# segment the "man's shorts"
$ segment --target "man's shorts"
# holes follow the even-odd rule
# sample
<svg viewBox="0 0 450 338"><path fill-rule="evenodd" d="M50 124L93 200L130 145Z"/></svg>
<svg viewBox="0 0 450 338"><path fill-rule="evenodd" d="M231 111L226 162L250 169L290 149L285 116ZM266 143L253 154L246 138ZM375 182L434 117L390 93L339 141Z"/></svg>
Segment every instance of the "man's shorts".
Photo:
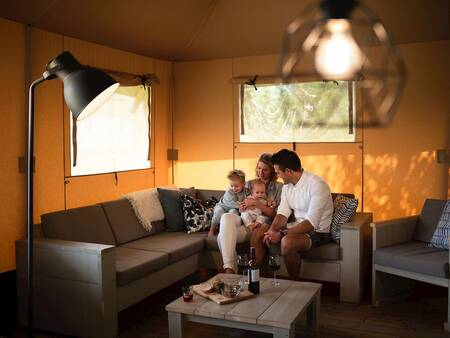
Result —
<svg viewBox="0 0 450 338"><path fill-rule="evenodd" d="M320 246L328 243L331 242L331 238L329 233L322 233L314 231L310 231L310 232L304 234L310 239L310 245L308 251ZM271 245L270 250L270 254L274 254L281 255L281 241L279 241L279 242L273 245Z"/></svg>
<svg viewBox="0 0 450 338"><path fill-rule="evenodd" d="M311 242L309 250L320 246L328 243L332 240L329 233L324 233L313 231L309 232L305 234L310 238L310 242Z"/></svg>

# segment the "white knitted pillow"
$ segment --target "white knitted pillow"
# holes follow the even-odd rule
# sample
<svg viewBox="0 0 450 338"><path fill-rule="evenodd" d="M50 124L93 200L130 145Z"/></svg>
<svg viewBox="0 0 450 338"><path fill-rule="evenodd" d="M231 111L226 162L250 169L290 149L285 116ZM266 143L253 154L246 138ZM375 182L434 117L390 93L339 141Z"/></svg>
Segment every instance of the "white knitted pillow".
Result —
<svg viewBox="0 0 450 338"><path fill-rule="evenodd" d="M164 213L160 202L158 196L157 188L153 188L149 189L130 193L124 196L130 202L137 217L144 229L150 232L152 229L151 221L159 221L164 219Z"/></svg>

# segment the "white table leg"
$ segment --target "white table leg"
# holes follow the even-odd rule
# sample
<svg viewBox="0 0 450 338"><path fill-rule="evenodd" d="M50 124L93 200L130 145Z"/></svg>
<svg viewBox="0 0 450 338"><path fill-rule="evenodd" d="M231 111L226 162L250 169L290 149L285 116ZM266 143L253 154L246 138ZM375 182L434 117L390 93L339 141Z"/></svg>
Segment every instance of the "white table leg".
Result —
<svg viewBox="0 0 450 338"><path fill-rule="evenodd" d="M183 336L183 319L182 314L173 312L168 312L168 318L169 334L169 338L182 338Z"/></svg>
<svg viewBox="0 0 450 338"><path fill-rule="evenodd" d="M320 306L320 292L318 292L311 304L308 306L307 313L307 324L309 329L314 332L317 332L319 327Z"/></svg>
<svg viewBox="0 0 450 338"><path fill-rule="evenodd" d="M294 338L295 336L295 329L289 330L291 329L274 328L273 335L274 338Z"/></svg>

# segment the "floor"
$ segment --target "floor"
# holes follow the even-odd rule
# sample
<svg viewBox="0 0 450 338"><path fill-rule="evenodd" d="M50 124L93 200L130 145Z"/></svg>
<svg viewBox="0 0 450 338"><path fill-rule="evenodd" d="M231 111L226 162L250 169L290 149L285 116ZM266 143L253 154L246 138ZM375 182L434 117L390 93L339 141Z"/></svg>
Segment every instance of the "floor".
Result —
<svg viewBox="0 0 450 338"><path fill-rule="evenodd" d="M447 289L425 285L418 285L414 298L400 303L377 308L372 307L368 299L364 299L362 303L358 305L340 303L338 299L338 285L333 283L326 283L323 289L321 303L320 329L316 337L359 337L376 338L397 337L420 338L449 337L443 330L443 323L446 319L447 305ZM133 306L119 313L119 338L135 338L139 337L154 338L168 338L167 314L164 308L166 304L179 297L182 284L192 284L198 279L204 279L204 276L193 275L180 282L174 284ZM272 336L267 334L186 322L184 333L186 338L207 338L218 337L267 338ZM48 332L38 331L35 337L44 338L66 337ZM18 329L14 337L25 337L25 331ZM312 337L309 333L300 329L299 336L304 337Z"/></svg>

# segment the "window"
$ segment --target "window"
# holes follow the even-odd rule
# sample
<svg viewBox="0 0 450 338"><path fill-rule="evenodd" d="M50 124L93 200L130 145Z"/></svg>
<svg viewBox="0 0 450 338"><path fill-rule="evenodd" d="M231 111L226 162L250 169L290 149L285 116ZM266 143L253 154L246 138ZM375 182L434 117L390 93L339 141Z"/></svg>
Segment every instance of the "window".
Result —
<svg viewBox="0 0 450 338"><path fill-rule="evenodd" d="M74 167L73 136L71 132L71 176L94 174L129 170L150 168L150 135L149 100L151 88L140 85L119 87L116 93L97 111L86 119L77 122L76 129L76 163ZM73 122L71 120L71 131Z"/></svg>
<svg viewBox="0 0 450 338"><path fill-rule="evenodd" d="M257 90L252 86L246 85L240 85L240 108L239 115L240 131L240 142L355 142L354 123L355 119L354 104L354 87L351 82L343 81L327 81L299 83L258 85Z"/></svg>

